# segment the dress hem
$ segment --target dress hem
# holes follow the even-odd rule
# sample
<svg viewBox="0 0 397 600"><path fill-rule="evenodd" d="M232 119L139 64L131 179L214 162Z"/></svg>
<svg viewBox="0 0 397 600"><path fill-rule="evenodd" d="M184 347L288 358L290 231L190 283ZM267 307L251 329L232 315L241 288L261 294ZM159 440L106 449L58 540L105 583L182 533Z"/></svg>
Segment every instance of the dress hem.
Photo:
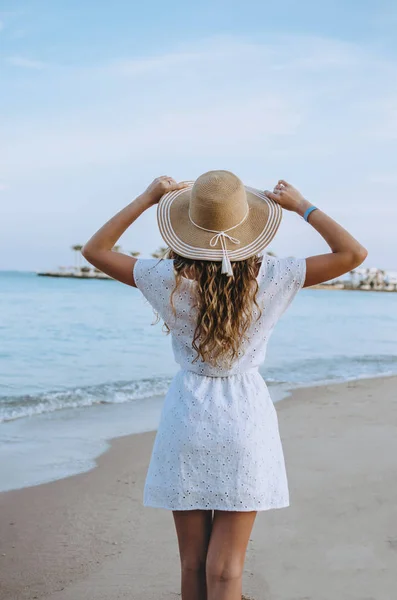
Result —
<svg viewBox="0 0 397 600"><path fill-rule="evenodd" d="M270 505L258 507L242 508L234 508L217 505L208 506L206 505L200 505L200 504L183 508L184 507L175 507L168 505L159 504L155 503L143 502L143 507L155 508L159 508L167 510L179 510L183 511L190 510L217 510L238 512L265 511L275 509L287 508L290 507L290 503L281 504L277 505Z"/></svg>

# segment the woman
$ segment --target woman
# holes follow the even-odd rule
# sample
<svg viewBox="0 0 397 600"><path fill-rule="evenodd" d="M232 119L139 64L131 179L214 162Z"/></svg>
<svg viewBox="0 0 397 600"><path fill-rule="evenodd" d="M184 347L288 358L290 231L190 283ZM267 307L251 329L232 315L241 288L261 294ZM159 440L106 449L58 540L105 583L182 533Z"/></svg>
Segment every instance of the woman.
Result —
<svg viewBox="0 0 397 600"><path fill-rule="evenodd" d="M144 488L144 505L172 510L177 534L181 565L182 600L241 600L242 576L247 546L257 511L289 506L288 484L276 412L265 383L258 370L265 357L267 341L276 323L300 289L340 276L360 265L368 254L364 247L326 214L312 205L288 182L280 180L272 192L263 192L243 185L239 178L227 171L209 171L193 182L178 183L169 177L159 177L136 199L107 222L84 246L83 254L90 263L121 282L139 289L164 321L171 334L175 358L181 368L172 381L164 401ZM281 221L282 208L296 212L313 226L330 246L332 252L304 259L280 258L260 254L273 238ZM134 259L111 250L120 236L148 208L156 204L160 231L169 248L167 259Z"/></svg>

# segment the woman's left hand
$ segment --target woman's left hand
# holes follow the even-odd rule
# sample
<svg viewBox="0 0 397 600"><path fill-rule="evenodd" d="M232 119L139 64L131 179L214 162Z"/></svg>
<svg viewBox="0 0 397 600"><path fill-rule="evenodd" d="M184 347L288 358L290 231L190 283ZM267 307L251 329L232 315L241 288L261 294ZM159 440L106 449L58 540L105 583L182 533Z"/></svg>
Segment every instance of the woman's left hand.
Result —
<svg viewBox="0 0 397 600"><path fill-rule="evenodd" d="M157 204L163 195L168 192L177 190L182 189L188 186L189 184L185 182L178 183L171 177L166 176L162 176L155 179L148 187L145 192L149 199L151 205Z"/></svg>

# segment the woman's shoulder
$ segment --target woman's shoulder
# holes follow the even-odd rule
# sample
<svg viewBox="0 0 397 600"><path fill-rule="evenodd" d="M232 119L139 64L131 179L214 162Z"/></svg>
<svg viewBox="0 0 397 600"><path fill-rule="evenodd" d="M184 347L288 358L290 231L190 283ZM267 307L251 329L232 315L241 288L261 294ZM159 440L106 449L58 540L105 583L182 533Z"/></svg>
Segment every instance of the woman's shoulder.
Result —
<svg viewBox="0 0 397 600"><path fill-rule="evenodd" d="M281 280L285 278L292 278L295 276L302 276L305 269L306 263L305 259L293 257L294 256L280 257L267 254L263 255L259 273L262 277L262 280L273 281Z"/></svg>
<svg viewBox="0 0 397 600"><path fill-rule="evenodd" d="M149 271L153 271L157 272L164 271L168 269L173 266L173 259L161 258L137 258L135 265L134 270L137 269L143 272Z"/></svg>
<svg viewBox="0 0 397 600"><path fill-rule="evenodd" d="M298 258L290 256L286 257L278 257L270 255L264 255L260 273L259 286L267 301L273 304L276 311L279 316L283 314L290 304L297 293L303 286L306 275L306 260L303 258Z"/></svg>
<svg viewBox="0 0 397 600"><path fill-rule="evenodd" d="M174 278L172 260L168 259L148 258L138 258L134 265L133 275L136 286L156 312L161 316L163 320L168 321L170 314L170 295L172 291Z"/></svg>
<svg viewBox="0 0 397 600"><path fill-rule="evenodd" d="M145 284L155 284L160 285L171 278L173 275L173 259L157 258L138 258L135 263L134 268L134 279L138 288L144 287Z"/></svg>

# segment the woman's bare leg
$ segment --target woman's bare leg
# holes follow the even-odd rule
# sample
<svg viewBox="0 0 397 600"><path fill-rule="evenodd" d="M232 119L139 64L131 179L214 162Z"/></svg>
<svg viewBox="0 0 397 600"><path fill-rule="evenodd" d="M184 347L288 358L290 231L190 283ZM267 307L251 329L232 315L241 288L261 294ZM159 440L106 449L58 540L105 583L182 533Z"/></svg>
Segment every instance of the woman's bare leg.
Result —
<svg viewBox="0 0 397 600"><path fill-rule="evenodd" d="M206 557L212 526L212 510L188 510L180 511L173 511L174 520L177 533L181 565L181 588L182 600L207 600L206 577Z"/></svg>
<svg viewBox="0 0 397 600"><path fill-rule="evenodd" d="M206 568L207 590L207 600L241 600L242 594L242 577L247 546L257 512L253 511L248 512L222 511L215 510L214 515L210 540L207 555Z"/></svg>

